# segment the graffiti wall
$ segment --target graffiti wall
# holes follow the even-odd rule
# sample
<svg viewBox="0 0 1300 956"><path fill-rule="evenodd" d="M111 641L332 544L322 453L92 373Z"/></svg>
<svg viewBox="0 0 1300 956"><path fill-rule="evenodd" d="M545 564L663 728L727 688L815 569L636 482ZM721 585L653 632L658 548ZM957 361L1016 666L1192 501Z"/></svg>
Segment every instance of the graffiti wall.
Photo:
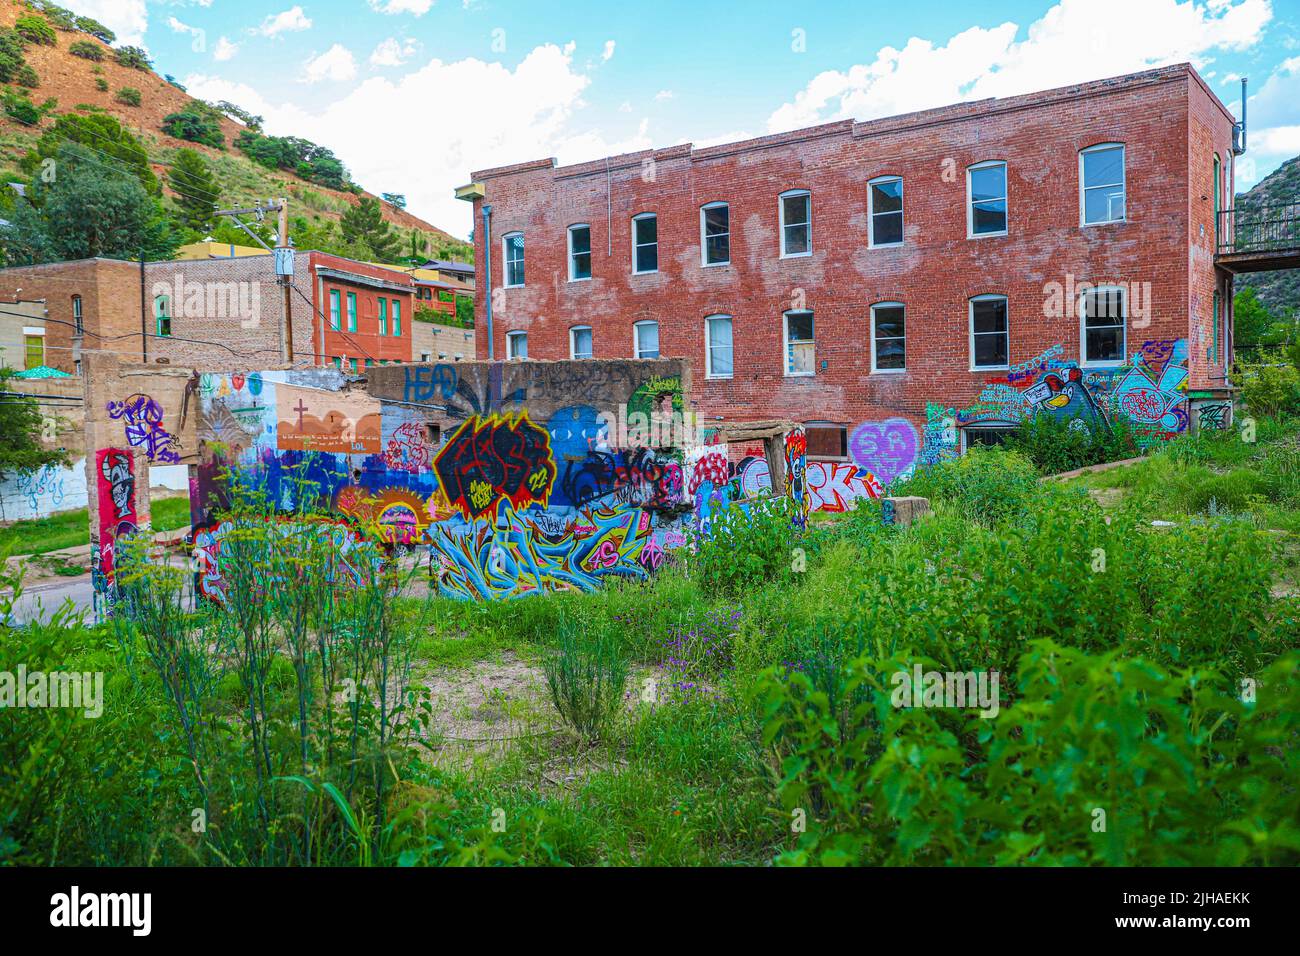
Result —
<svg viewBox="0 0 1300 956"><path fill-rule="evenodd" d="M590 590L611 577L644 578L662 565L671 549L684 544L683 522L690 514L681 444L684 362L469 363L375 368L372 382L349 385L336 370L267 371L236 376L213 373L199 376L199 462L193 505L203 593L220 597L222 524L216 519L237 494L256 496L300 524L302 513L323 514L349 533L397 549L427 549L442 593L464 599L510 598L562 590Z"/></svg>
<svg viewBox="0 0 1300 956"><path fill-rule="evenodd" d="M92 549L92 583L96 596L111 595L114 590L118 548L121 542L138 530L140 520L136 507L136 479L133 453L128 450L105 448L95 452L95 468L98 502L98 538Z"/></svg>
<svg viewBox="0 0 1300 956"><path fill-rule="evenodd" d="M0 484L0 520L7 521L45 517L56 512L87 507L86 461L83 457L68 467L51 464L32 471L11 473Z"/></svg>

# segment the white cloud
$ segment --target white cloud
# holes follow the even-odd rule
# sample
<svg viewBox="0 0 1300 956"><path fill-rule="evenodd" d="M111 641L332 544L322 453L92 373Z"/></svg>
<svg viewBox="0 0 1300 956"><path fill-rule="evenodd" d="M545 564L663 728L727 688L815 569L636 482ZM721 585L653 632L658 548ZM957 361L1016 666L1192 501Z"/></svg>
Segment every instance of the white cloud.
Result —
<svg viewBox="0 0 1300 956"><path fill-rule="evenodd" d="M409 13L417 17L422 16L430 10L435 0L368 0L369 6L378 13L393 15Z"/></svg>
<svg viewBox="0 0 1300 956"><path fill-rule="evenodd" d="M268 37L273 37L286 32L300 32L311 28L312 22L305 14L302 7L296 5L290 9L277 14L267 16L260 26L250 32L256 32Z"/></svg>
<svg viewBox="0 0 1300 956"><path fill-rule="evenodd" d="M634 110L630 101L625 101L618 106L618 111L622 113L630 113Z"/></svg>
<svg viewBox="0 0 1300 956"><path fill-rule="evenodd" d="M238 52L239 46L231 41L226 36L221 36L218 40L213 51L213 59L219 62L224 62L233 58Z"/></svg>
<svg viewBox="0 0 1300 956"><path fill-rule="evenodd" d="M95 19L116 33L118 45L131 45L142 46L148 23L146 0L76 0L76 13Z"/></svg>
<svg viewBox="0 0 1300 956"><path fill-rule="evenodd" d="M657 92L654 97L654 101L665 101L670 100L675 96L672 90L665 89Z"/></svg>
<svg viewBox="0 0 1300 956"><path fill-rule="evenodd" d="M269 134L302 136L334 150L359 182L374 192L391 190L406 193L410 211L459 236L470 230L470 206L453 198L453 188L467 181L472 170L555 156L567 164L650 147L647 121L624 139L611 141L594 128L579 128L577 119L590 78L575 68L571 49L548 44L532 50L514 69L472 58L448 63L436 59L396 80L377 75L361 82L356 88L313 113L287 102L271 102L250 86L200 74L183 79L191 94L211 101L228 100L264 117ZM450 90L474 90L476 109L465 111L453 125L410 124L410 103L437 102ZM404 149L393 149L391 137L378 132L403 128Z"/></svg>
<svg viewBox="0 0 1300 956"><path fill-rule="evenodd" d="M400 40L390 37L380 42L370 56L368 62L373 67L393 67L402 65L415 51L417 47L416 41L408 38Z"/></svg>
<svg viewBox="0 0 1300 956"><path fill-rule="evenodd" d="M355 59L351 51L336 42L326 52L309 58L303 65L304 69L303 80L309 83L315 83L323 80L336 81L345 81L353 79L357 72Z"/></svg>
<svg viewBox="0 0 1300 956"><path fill-rule="evenodd" d="M994 96L1003 97L1185 61L1204 67L1214 50L1246 50L1258 41L1273 12L1269 0L1215 0L1206 7L1191 0L1151 0L1137 5L1130 0L1061 0L1027 28L1024 40L1017 40L1018 25L1008 22L992 28L971 27L939 46L927 39L911 37L901 50L884 46L872 62L817 75L789 102L777 109L768 120L769 133L846 118L868 119Z"/></svg>
<svg viewBox="0 0 1300 956"><path fill-rule="evenodd" d="M601 57L602 61L607 61L613 57L615 51L616 43L613 39L606 41L604 47Z"/></svg>
<svg viewBox="0 0 1300 956"><path fill-rule="evenodd" d="M1286 160L1300 154L1300 55L1283 61L1248 100L1249 108L1247 138L1248 153L1236 160L1238 190L1245 190ZM1234 101L1229 107L1238 110Z"/></svg>

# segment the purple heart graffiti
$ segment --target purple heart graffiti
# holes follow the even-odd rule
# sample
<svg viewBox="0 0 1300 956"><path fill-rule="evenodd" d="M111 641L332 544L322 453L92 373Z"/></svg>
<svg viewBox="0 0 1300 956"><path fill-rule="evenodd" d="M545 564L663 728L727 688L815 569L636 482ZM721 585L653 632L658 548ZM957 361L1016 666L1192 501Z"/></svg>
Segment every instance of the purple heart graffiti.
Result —
<svg viewBox="0 0 1300 956"><path fill-rule="evenodd" d="M919 443L917 430L907 419L895 417L881 421L869 421L861 423L853 432L849 446L850 455L855 463L871 472L880 482L887 484L910 471L915 465Z"/></svg>

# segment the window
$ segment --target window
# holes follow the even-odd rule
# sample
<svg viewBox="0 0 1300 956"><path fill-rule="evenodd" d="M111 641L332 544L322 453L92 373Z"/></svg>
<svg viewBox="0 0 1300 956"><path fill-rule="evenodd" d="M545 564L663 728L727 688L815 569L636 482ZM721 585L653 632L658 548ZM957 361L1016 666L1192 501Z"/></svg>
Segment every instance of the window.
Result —
<svg viewBox="0 0 1300 956"><path fill-rule="evenodd" d="M707 378L731 378L733 374L733 333L731 316L717 315L706 318L706 360Z"/></svg>
<svg viewBox="0 0 1300 956"><path fill-rule="evenodd" d="M968 236L1003 235L1007 233L1007 197L1006 162L993 161L975 165L968 169Z"/></svg>
<svg viewBox="0 0 1300 956"><path fill-rule="evenodd" d="M525 281L524 258L524 233L511 233L503 237L505 272L505 288L524 286Z"/></svg>
<svg viewBox="0 0 1300 956"><path fill-rule="evenodd" d="M431 361L431 353L426 352L422 352L420 360L423 364Z"/></svg>
<svg viewBox="0 0 1300 956"><path fill-rule="evenodd" d="M902 203L903 183L900 177L881 177L868 182L869 247L902 245L903 241L903 208Z"/></svg>
<svg viewBox="0 0 1300 956"><path fill-rule="evenodd" d="M633 255L633 271L637 274L658 272L657 243L657 216L652 213L643 213L633 218L632 223Z"/></svg>
<svg viewBox="0 0 1300 956"><path fill-rule="evenodd" d="M779 205L781 244L781 258L807 256L811 255L811 198L808 190L794 190L781 194Z"/></svg>
<svg viewBox="0 0 1300 956"><path fill-rule="evenodd" d="M44 365L44 335L24 335L25 369L32 369Z"/></svg>
<svg viewBox="0 0 1300 956"><path fill-rule="evenodd" d="M730 263L729 236L729 206L724 202L714 202L701 207L701 237L703 266L725 265Z"/></svg>
<svg viewBox="0 0 1300 956"><path fill-rule="evenodd" d="M358 374L358 361L356 358L352 358L350 362L350 367L353 374Z"/></svg>
<svg viewBox="0 0 1300 956"><path fill-rule="evenodd" d="M520 331L508 332L506 337L507 351L507 357L510 359L526 359L528 356L528 350L527 333Z"/></svg>
<svg viewBox="0 0 1300 956"><path fill-rule="evenodd" d="M590 226L583 224L579 224L568 227L569 281L576 281L587 280L591 278L591 243Z"/></svg>
<svg viewBox="0 0 1300 956"><path fill-rule="evenodd" d="M392 335L398 337L402 335L401 301L398 299L393 299L391 304L392 330Z"/></svg>
<svg viewBox="0 0 1300 956"><path fill-rule="evenodd" d="M847 426L828 422L809 422L805 424L806 442L806 453L809 458L844 458L848 457Z"/></svg>
<svg viewBox="0 0 1300 956"><path fill-rule="evenodd" d="M970 299L971 369L1006 368L1009 363L1009 344L1007 300L1004 295L985 295Z"/></svg>
<svg viewBox="0 0 1300 956"><path fill-rule="evenodd" d="M373 359L367 358L364 364L366 368L371 368L374 364Z"/></svg>
<svg viewBox="0 0 1300 956"><path fill-rule="evenodd" d="M154 304L156 327L156 335L160 337L167 337L172 334L171 323L170 301L168 296L163 295L155 297Z"/></svg>
<svg viewBox="0 0 1300 956"><path fill-rule="evenodd" d="M384 297L378 297L378 334L385 337L388 333L388 324L387 301Z"/></svg>
<svg viewBox="0 0 1300 956"><path fill-rule="evenodd" d="M590 326L574 326L570 330L571 359L592 359L592 331Z"/></svg>
<svg viewBox="0 0 1300 956"><path fill-rule="evenodd" d="M815 356L813 326L813 313L809 311L790 311L783 314L785 350L785 376L810 376L815 374Z"/></svg>
<svg viewBox="0 0 1300 956"><path fill-rule="evenodd" d="M341 327L341 317L340 294L339 290L330 290L329 294L330 306L330 328L338 331Z"/></svg>
<svg viewBox="0 0 1300 956"><path fill-rule="evenodd" d="M73 296L72 300L74 324L74 335L79 336L84 335L84 328L82 296Z"/></svg>
<svg viewBox="0 0 1300 956"><path fill-rule="evenodd" d="M1012 436L1019 430L1015 427L997 426L971 426L962 429L963 451L974 446L990 447L1002 445L1008 437Z"/></svg>
<svg viewBox="0 0 1300 956"><path fill-rule="evenodd" d="M1103 144L1080 151L1081 208L1081 225L1087 225L1125 221L1125 150L1122 144Z"/></svg>
<svg viewBox="0 0 1300 956"><path fill-rule="evenodd" d="M660 357L659 344L659 326L657 321L640 321L634 324L634 357L641 359L655 359Z"/></svg>
<svg viewBox="0 0 1300 956"><path fill-rule="evenodd" d="M348 331L356 332L357 328L357 299L356 294L352 292L347 292L347 311Z"/></svg>
<svg viewBox="0 0 1300 956"><path fill-rule="evenodd" d="M342 366L342 358L337 356L333 358L333 363L337 369L341 370Z"/></svg>
<svg viewBox="0 0 1300 956"><path fill-rule="evenodd" d="M1100 287L1084 290L1080 296L1081 334L1081 356L1084 364L1098 364L1119 365L1123 363L1126 349L1125 332L1125 312L1124 289L1116 287Z"/></svg>
<svg viewBox="0 0 1300 956"><path fill-rule="evenodd" d="M900 303L880 303L871 307L872 330L872 372L900 372L906 370L905 329L904 306Z"/></svg>

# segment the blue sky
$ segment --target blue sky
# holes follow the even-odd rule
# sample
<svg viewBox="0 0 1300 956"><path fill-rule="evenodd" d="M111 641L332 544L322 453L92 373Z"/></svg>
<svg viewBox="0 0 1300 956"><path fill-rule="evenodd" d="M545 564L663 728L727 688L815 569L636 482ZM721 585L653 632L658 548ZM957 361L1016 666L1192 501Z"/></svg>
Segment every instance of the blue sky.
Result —
<svg viewBox="0 0 1300 956"><path fill-rule="evenodd" d="M1240 75L1250 76L1251 151L1238 164L1238 187L1244 189L1300 150L1300 0L981 0L979 4L824 2L545 2L517 0L219 0L72 0L68 6L106 22L125 41L147 46L159 72L172 74L205 100L228 99L266 117L268 132L305 136L334 150L367 190L405 193L410 210L458 236L469 233L469 207L450 196L474 169L555 155L564 163L679 142L716 143L848 117L867 119L974 98L1011 95L1190 59L1230 108L1237 110Z"/></svg>

